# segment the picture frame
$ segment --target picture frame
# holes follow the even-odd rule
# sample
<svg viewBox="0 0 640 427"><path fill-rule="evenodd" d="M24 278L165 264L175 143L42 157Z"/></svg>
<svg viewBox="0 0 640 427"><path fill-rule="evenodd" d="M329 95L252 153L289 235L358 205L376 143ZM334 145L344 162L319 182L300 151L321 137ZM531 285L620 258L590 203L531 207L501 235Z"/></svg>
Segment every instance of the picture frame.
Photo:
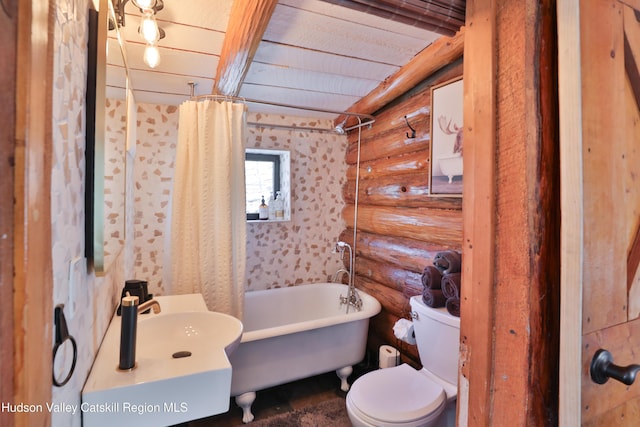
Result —
<svg viewBox="0 0 640 427"><path fill-rule="evenodd" d="M429 195L434 196L462 197L463 171L463 77L459 77L431 87L431 134L429 172Z"/></svg>

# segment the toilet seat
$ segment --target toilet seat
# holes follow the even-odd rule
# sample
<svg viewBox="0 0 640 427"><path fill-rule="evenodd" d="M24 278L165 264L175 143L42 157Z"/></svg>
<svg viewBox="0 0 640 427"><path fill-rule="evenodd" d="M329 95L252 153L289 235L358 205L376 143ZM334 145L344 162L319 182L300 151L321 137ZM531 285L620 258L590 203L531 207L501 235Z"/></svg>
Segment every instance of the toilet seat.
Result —
<svg viewBox="0 0 640 427"><path fill-rule="evenodd" d="M377 426L390 426L399 425L403 426L422 425L437 418L444 410L447 401L447 397L443 387L432 380L425 375L406 364L395 367L373 371L357 379L353 384L347 396L347 404L355 415L367 423Z"/></svg>

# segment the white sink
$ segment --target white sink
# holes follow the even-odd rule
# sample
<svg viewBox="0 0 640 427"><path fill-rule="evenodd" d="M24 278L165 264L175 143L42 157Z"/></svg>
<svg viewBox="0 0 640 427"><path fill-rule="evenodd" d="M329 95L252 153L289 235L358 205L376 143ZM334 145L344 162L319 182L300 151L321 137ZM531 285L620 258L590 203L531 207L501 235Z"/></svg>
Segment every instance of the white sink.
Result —
<svg viewBox="0 0 640 427"><path fill-rule="evenodd" d="M229 408L231 377L232 371L228 356L239 344L242 333L242 323L234 317L219 313L207 311L201 294L157 297L162 310L159 314L139 314L138 319L136 361L136 368L127 372L118 371L120 334L120 317L114 316L99 351L82 394L83 425L88 427L122 425L153 426L171 425L226 412Z"/></svg>

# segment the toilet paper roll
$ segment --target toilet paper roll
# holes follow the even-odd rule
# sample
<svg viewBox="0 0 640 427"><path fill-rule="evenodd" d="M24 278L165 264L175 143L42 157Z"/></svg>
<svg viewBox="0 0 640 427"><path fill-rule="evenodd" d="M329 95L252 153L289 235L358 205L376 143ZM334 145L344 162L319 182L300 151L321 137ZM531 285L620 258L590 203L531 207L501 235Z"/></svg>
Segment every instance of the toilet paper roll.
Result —
<svg viewBox="0 0 640 427"><path fill-rule="evenodd" d="M410 344L415 345L416 343L413 323L407 319L401 318L395 324L393 328L395 337L399 339Z"/></svg>
<svg viewBox="0 0 640 427"><path fill-rule="evenodd" d="M379 350L379 367L380 369L392 367L397 366L399 361L399 354L398 350L391 346L387 345L382 345Z"/></svg>

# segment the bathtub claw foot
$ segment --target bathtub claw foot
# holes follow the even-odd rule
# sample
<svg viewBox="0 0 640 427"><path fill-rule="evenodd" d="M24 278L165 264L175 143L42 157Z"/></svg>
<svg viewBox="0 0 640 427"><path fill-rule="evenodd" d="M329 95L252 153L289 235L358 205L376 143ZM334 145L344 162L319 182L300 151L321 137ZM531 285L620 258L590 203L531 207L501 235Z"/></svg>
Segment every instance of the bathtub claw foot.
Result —
<svg viewBox="0 0 640 427"><path fill-rule="evenodd" d="M254 416L251 411L251 407L256 397L256 392L247 392L242 394L235 397L235 401L238 406L242 408L243 412L243 420L242 418L243 423L249 423L254 420Z"/></svg>
<svg viewBox="0 0 640 427"><path fill-rule="evenodd" d="M347 380L348 377L352 374L353 370L352 366L347 366L340 369L336 370L336 375L340 378L341 382L341 390L345 392L349 391L350 386Z"/></svg>

